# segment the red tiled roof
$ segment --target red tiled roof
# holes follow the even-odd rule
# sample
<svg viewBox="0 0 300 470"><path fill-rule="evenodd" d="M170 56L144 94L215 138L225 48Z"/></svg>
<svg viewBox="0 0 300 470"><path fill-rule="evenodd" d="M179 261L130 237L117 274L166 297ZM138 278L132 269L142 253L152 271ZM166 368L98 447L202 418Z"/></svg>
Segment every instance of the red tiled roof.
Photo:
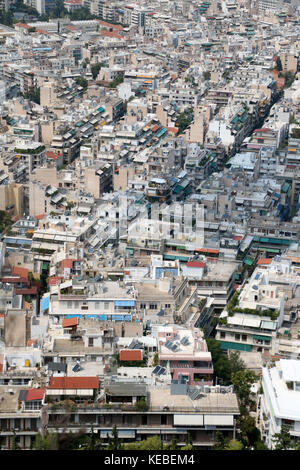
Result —
<svg viewBox="0 0 300 470"><path fill-rule="evenodd" d="M20 276L24 278L28 279L28 275L29 271L27 268L17 267L19 266L14 266L13 269L13 274Z"/></svg>
<svg viewBox="0 0 300 470"><path fill-rule="evenodd" d="M44 218L46 214L39 214L41 215L37 215L34 217L38 220L40 220Z"/></svg>
<svg viewBox="0 0 300 470"><path fill-rule="evenodd" d="M51 286L59 284L60 280L64 279L62 278L64 277L57 276L53 276L49 278L49 286Z"/></svg>
<svg viewBox="0 0 300 470"><path fill-rule="evenodd" d="M155 132L161 127L157 125L153 125L155 126L151 129L153 133L154 132Z"/></svg>
<svg viewBox="0 0 300 470"><path fill-rule="evenodd" d="M27 287L29 288L24 288L16 289L16 294L19 295L36 295L38 291L38 287L36 284L35 286Z"/></svg>
<svg viewBox="0 0 300 470"><path fill-rule="evenodd" d="M51 377L49 386L46 388L51 389L98 389L99 385L99 377Z"/></svg>
<svg viewBox="0 0 300 470"><path fill-rule="evenodd" d="M111 37L119 39L123 39L124 38L115 31L101 31L101 34L104 36Z"/></svg>
<svg viewBox="0 0 300 470"><path fill-rule="evenodd" d="M77 31L77 28L75 26L71 25L67 25L65 28L70 31Z"/></svg>
<svg viewBox="0 0 300 470"><path fill-rule="evenodd" d="M73 265L74 259L67 258L63 260L62 261L62 268L68 268L72 269Z"/></svg>
<svg viewBox="0 0 300 470"><path fill-rule="evenodd" d="M47 158L54 160L58 159L61 155L52 151L47 151L46 154Z"/></svg>
<svg viewBox="0 0 300 470"><path fill-rule="evenodd" d="M203 268L205 267L205 263L197 261L189 261L188 263L187 261L187 266L190 267L199 268Z"/></svg>
<svg viewBox="0 0 300 470"><path fill-rule="evenodd" d="M216 249L204 248L201 248L194 250L198 252L209 253L213 253L218 254L219 252L220 251Z"/></svg>
<svg viewBox="0 0 300 470"><path fill-rule="evenodd" d="M272 262L272 258L261 258L257 261L257 265L261 265L270 264Z"/></svg>
<svg viewBox="0 0 300 470"><path fill-rule="evenodd" d="M143 357L142 356L142 350L134 350L124 349L120 351L120 361L142 361Z"/></svg>
<svg viewBox="0 0 300 470"><path fill-rule="evenodd" d="M176 135L178 132L178 128L176 127L167 127L167 131L172 133Z"/></svg>
<svg viewBox="0 0 300 470"><path fill-rule="evenodd" d="M123 27L120 25L111 24L107 22L101 20L97 20L102 26L112 28L114 30L119 30L119 31L123 30Z"/></svg>
<svg viewBox="0 0 300 470"><path fill-rule="evenodd" d="M27 394L26 401L41 400L44 398L46 390L44 389L29 389L27 392Z"/></svg>
<svg viewBox="0 0 300 470"><path fill-rule="evenodd" d="M22 27L26 29L30 29L31 27L29 25L19 22L21 23L18 23L14 26L17 26Z"/></svg>
<svg viewBox="0 0 300 470"><path fill-rule="evenodd" d="M74 317L74 318L63 319L62 322L62 327L64 328L78 325L78 317Z"/></svg>
<svg viewBox="0 0 300 470"><path fill-rule="evenodd" d="M239 241L244 237L242 236L234 236L234 240Z"/></svg>

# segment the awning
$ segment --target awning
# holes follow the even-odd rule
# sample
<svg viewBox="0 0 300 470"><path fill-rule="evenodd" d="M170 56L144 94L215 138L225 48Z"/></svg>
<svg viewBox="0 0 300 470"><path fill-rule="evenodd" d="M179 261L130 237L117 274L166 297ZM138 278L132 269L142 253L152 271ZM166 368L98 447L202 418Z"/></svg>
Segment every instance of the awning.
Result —
<svg viewBox="0 0 300 470"><path fill-rule="evenodd" d="M116 300L114 303L115 307L134 307L135 303L135 301L133 300Z"/></svg>
<svg viewBox="0 0 300 470"><path fill-rule="evenodd" d="M238 343L231 342L221 341L221 349L224 350L228 350L234 349L232 350L246 351L251 352L251 345L246 344Z"/></svg>
<svg viewBox="0 0 300 470"><path fill-rule="evenodd" d="M72 286L72 280L67 280L69 281L65 281L65 282L60 284L60 289L62 289L67 288Z"/></svg>
<svg viewBox="0 0 300 470"><path fill-rule="evenodd" d="M42 312L48 309L49 309L50 299L50 295L46 296L48 297L43 297L41 301L41 310Z"/></svg>
<svg viewBox="0 0 300 470"><path fill-rule="evenodd" d="M254 335L253 338L257 340L267 341L271 341L272 338L270 337L258 335Z"/></svg>
<svg viewBox="0 0 300 470"><path fill-rule="evenodd" d="M122 315L112 315L111 320L114 321L124 321L124 316Z"/></svg>
<svg viewBox="0 0 300 470"><path fill-rule="evenodd" d="M98 315L98 320L101 321L107 321L108 319L108 315L102 314L104 315Z"/></svg>

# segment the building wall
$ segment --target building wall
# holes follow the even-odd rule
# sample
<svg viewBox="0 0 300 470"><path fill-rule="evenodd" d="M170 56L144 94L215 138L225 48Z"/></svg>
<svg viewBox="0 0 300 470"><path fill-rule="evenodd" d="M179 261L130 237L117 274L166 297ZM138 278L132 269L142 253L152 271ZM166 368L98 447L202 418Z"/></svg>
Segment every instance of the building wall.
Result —
<svg viewBox="0 0 300 470"><path fill-rule="evenodd" d="M8 185L0 185L0 210L6 210L7 207L13 205L14 207L10 212L15 216L22 216L24 211L24 207L23 203L24 199L24 188L22 184L12 183Z"/></svg>

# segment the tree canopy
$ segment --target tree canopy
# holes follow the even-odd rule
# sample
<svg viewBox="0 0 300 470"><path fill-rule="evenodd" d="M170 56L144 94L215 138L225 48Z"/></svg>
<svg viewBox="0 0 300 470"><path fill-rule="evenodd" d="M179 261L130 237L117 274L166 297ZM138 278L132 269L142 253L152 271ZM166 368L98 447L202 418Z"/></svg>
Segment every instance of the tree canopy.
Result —
<svg viewBox="0 0 300 470"><path fill-rule="evenodd" d="M240 405L247 406L250 404L250 397L251 387L256 380L257 380L256 376L253 371L247 370L242 371L238 371L233 373L231 379L235 389L235 391L240 401Z"/></svg>
<svg viewBox="0 0 300 470"><path fill-rule="evenodd" d="M208 349L211 353L212 357L212 361L214 366L214 379L221 380L224 385L229 385L232 383L231 380L232 374L241 370L245 370L245 365L240 356L239 351L230 352L228 356L221 348L221 342L212 338L206 338Z"/></svg>
<svg viewBox="0 0 300 470"><path fill-rule="evenodd" d="M282 425L279 433L275 433L272 440L274 444L275 450L289 450L293 448L292 439L289 431L289 427L286 425Z"/></svg>

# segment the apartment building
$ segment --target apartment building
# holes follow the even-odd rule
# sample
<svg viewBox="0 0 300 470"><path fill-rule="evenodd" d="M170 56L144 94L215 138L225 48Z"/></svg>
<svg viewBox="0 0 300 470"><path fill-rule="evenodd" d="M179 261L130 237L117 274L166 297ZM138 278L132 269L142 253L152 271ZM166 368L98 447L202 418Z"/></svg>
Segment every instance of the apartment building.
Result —
<svg viewBox="0 0 300 470"><path fill-rule="evenodd" d="M180 381L183 380L189 385L212 385L213 366L212 361L211 354L208 350L205 340L197 335L199 334L192 330L184 328L180 328L171 325L169 326L160 326L155 329L154 336L157 337L158 345L159 362L162 367L167 367L170 371L172 379Z"/></svg>
<svg viewBox="0 0 300 470"><path fill-rule="evenodd" d="M300 420L299 407L299 361L291 359L280 359L272 368L271 363L262 369L262 386L263 392L260 398L260 403L258 421L258 425L264 440L269 449L274 449L274 443L273 439L275 434L280 432L283 425L287 425L293 442L297 443L299 439Z"/></svg>
<svg viewBox="0 0 300 470"><path fill-rule="evenodd" d="M158 379L155 385L147 386L145 382L127 378L119 378L113 382L108 376L103 383L105 392L99 396L103 397L97 403L83 404L74 402L73 410L68 412L69 420L63 425L59 424L66 413L62 408L49 403L48 414L48 430L55 429L78 431L83 428L92 429L101 437L103 442L107 444L107 435L111 435L113 426L117 426L119 438L124 442L138 441L150 436L159 435L164 443L170 443L175 436L178 441L179 445L184 445L189 433L196 449L211 449L214 444L217 430L222 431L226 437L232 438L235 434L236 420L239 415L239 411L236 397L231 387L205 387L205 392L200 388L189 386L183 381L173 380L170 385L159 384ZM146 403L143 407L139 403Z"/></svg>

